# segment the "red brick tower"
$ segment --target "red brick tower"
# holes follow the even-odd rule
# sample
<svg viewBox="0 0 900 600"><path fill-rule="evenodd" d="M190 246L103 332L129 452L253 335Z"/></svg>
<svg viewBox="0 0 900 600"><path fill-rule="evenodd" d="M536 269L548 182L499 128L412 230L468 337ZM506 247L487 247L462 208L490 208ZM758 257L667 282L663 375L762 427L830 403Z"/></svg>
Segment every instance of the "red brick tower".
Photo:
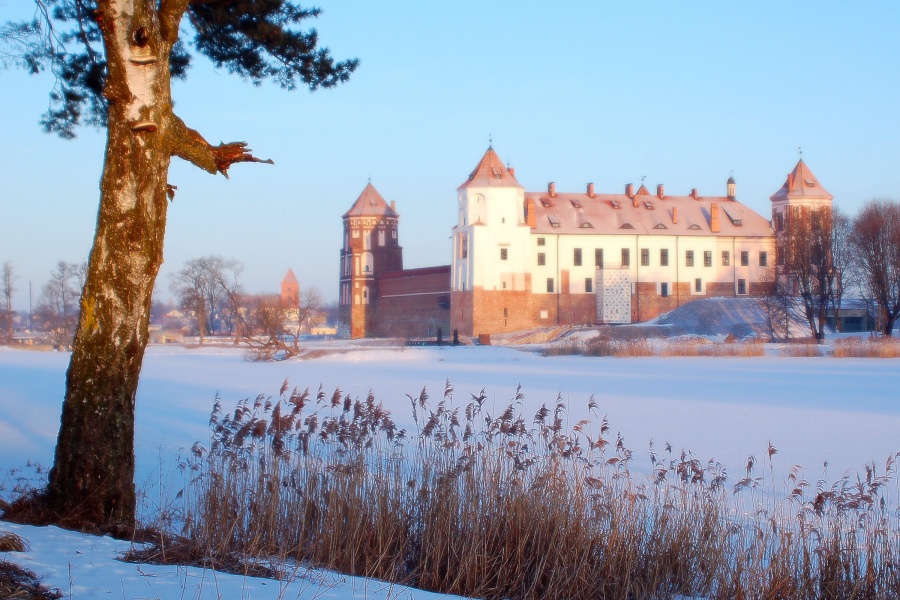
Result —
<svg viewBox="0 0 900 600"><path fill-rule="evenodd" d="M402 249L398 241L398 216L393 203L389 206L374 187L369 182L354 204L343 216L344 229L343 246L341 250L339 305L340 321L349 327L352 339L378 334L378 325L375 318L378 299L378 276L385 272L402 270Z"/></svg>
<svg viewBox="0 0 900 600"><path fill-rule="evenodd" d="M281 298L282 306L286 308L295 308L299 303L299 283L293 271L289 268L281 283Z"/></svg>

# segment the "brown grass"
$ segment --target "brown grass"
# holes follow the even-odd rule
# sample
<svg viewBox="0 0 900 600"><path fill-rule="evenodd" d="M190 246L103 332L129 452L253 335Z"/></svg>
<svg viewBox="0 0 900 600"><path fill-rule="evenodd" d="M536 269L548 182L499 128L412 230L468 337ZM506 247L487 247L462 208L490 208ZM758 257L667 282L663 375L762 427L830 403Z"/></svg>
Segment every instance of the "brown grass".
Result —
<svg viewBox="0 0 900 600"><path fill-rule="evenodd" d="M0 532L0 552L25 552L28 548L26 541L22 537L10 532Z"/></svg>
<svg viewBox="0 0 900 600"><path fill-rule="evenodd" d="M559 399L530 416L522 415L523 397L519 391L502 413L488 415L484 392L457 406L450 383L434 404L425 390L409 398L415 432L402 431L371 394L361 401L342 394L282 389L281 398L243 401L229 414L217 402L211 418L210 445L197 445L184 468L191 478L180 496L181 542L159 540L156 559L183 561L191 556L207 565L226 564L237 556L293 559L356 575L369 576L444 593L493 599L667 598L678 594L711 598L891 598L900 595L900 528L891 498L897 497L893 455L879 475L871 464L864 477L809 484L796 466L786 484L775 485L772 462L776 450L771 445L761 465L751 456L741 480L729 488L724 465L701 461L690 453L650 447L650 474L632 472L632 452L599 415L593 398L587 405L594 418L568 426L566 405Z"/></svg>
<svg viewBox="0 0 900 600"><path fill-rule="evenodd" d="M809 357L822 357L825 350L825 346L814 342L804 341L802 342L786 344L780 349L780 355L784 357L798 358Z"/></svg>
<svg viewBox="0 0 900 600"><path fill-rule="evenodd" d="M896 340L892 338L871 338L850 337L836 340L834 344L833 355L839 358L896 358L900 357L900 340Z"/></svg>
<svg viewBox="0 0 900 600"><path fill-rule="evenodd" d="M5 560L0 560L0 598L12 600L56 600L63 597L62 591L56 589L52 590L42 585L35 574L31 571Z"/></svg>

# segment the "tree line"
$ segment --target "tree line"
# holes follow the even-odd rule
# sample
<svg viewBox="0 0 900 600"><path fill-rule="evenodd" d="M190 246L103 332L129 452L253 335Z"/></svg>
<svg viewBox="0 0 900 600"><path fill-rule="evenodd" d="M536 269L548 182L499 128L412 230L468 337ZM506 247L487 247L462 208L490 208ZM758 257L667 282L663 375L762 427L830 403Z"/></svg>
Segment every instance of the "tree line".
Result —
<svg viewBox="0 0 900 600"><path fill-rule="evenodd" d="M336 316L336 310L325 303L316 288L310 288L292 298L283 298L278 294L251 295L246 293L240 281L243 266L240 261L212 255L187 260L177 272L170 275L169 288L178 309L186 315L187 327L186 334L198 336L201 344L211 335L227 335L249 346L255 359L271 358L278 352L290 356L299 352L299 335L322 321L325 315ZM17 321L35 334L38 341L64 349L71 348L79 315L79 304L88 264L59 261L46 282L28 324L13 308L13 296L18 290L17 283L18 277L12 263L7 260L0 271L0 301L2 305L2 336L6 343L12 343ZM163 325L172 306L157 299L153 303L153 322Z"/></svg>

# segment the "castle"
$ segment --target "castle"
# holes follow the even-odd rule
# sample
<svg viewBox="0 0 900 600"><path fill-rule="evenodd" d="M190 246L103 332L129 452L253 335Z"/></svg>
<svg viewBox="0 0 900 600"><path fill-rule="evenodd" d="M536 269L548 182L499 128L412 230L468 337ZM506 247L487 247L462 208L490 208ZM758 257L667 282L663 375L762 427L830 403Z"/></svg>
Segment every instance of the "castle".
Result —
<svg viewBox="0 0 900 600"><path fill-rule="evenodd" d="M683 196L666 194L663 184L653 194L643 185L636 189L629 183L621 194L597 192L591 182L579 193L557 191L554 182L541 192L527 192L490 146L469 176L457 189L458 217L452 229L452 264L428 269L403 270L396 206L387 204L370 182L344 217L344 243L341 251L340 316L354 337L377 336L424 337L454 331L463 336L509 332L543 326L642 322L696 299L715 296L736 297L758 293L760 285L770 278L776 257L776 233L782 230L791 206L830 207L832 199L801 158L781 188L772 197L772 221L738 201L734 178L727 179L725 196L700 196L696 189Z"/></svg>

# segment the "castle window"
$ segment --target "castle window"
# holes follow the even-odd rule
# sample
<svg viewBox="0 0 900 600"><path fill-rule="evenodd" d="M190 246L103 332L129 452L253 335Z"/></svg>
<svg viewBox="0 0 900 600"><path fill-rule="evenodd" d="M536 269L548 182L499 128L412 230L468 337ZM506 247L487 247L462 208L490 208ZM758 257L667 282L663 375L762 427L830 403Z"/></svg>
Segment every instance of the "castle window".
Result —
<svg viewBox="0 0 900 600"><path fill-rule="evenodd" d="M749 251L743 250L745 251L741 251L740 258L741 262L741 266L749 266Z"/></svg>
<svg viewBox="0 0 900 600"><path fill-rule="evenodd" d="M546 257L545 253L542 252L537 254L537 264L540 266L544 266L546 263Z"/></svg>
<svg viewBox="0 0 900 600"><path fill-rule="evenodd" d="M505 261L508 259L508 249L506 248L501 248L500 251L500 260Z"/></svg>
<svg viewBox="0 0 900 600"><path fill-rule="evenodd" d="M730 266L730 252L728 251L722 251L722 266Z"/></svg>
<svg viewBox="0 0 900 600"><path fill-rule="evenodd" d="M627 248L621 248L621 266L625 267L630 266L630 250Z"/></svg>
<svg viewBox="0 0 900 600"><path fill-rule="evenodd" d="M784 213L777 213L775 216L776 231L784 231Z"/></svg>
<svg viewBox="0 0 900 600"><path fill-rule="evenodd" d="M696 293L701 293L702 291L702 279L700 278L696 278L695 281L695 288L694 288Z"/></svg>
<svg viewBox="0 0 900 600"><path fill-rule="evenodd" d="M603 249L595 249L595 268L603 268L604 264L603 253Z"/></svg>
<svg viewBox="0 0 900 600"><path fill-rule="evenodd" d="M547 293L553 293L554 291L554 279L552 278L548 278L546 284Z"/></svg>
<svg viewBox="0 0 900 600"><path fill-rule="evenodd" d="M737 294L741 295L745 295L747 294L747 290L746 281L745 279L738 279L737 288Z"/></svg>
<svg viewBox="0 0 900 600"><path fill-rule="evenodd" d="M650 253L649 248L641 248L641 266L650 266Z"/></svg>
<svg viewBox="0 0 900 600"><path fill-rule="evenodd" d="M545 246L545 238L543 237L538 237L537 240L537 246Z"/></svg>
<svg viewBox="0 0 900 600"><path fill-rule="evenodd" d="M661 249L660 252L660 265L663 266L668 266L669 262L669 260L668 249Z"/></svg>
<svg viewBox="0 0 900 600"><path fill-rule="evenodd" d="M685 253L685 266L688 267L693 267L694 265L694 252L691 250L687 250Z"/></svg>
<svg viewBox="0 0 900 600"><path fill-rule="evenodd" d="M704 251L704 267L712 267L712 251Z"/></svg>
<svg viewBox="0 0 900 600"><path fill-rule="evenodd" d="M660 284L660 293L661 297L668 297L669 293L668 292L668 284L667 282L663 282L661 283Z"/></svg>
<svg viewBox="0 0 900 600"><path fill-rule="evenodd" d="M385 246L385 239L386 241L385 233L383 230L379 230L378 235L378 240L379 246Z"/></svg>
<svg viewBox="0 0 900 600"><path fill-rule="evenodd" d="M767 266L767 252L765 251L760 251L759 254L759 266L763 267Z"/></svg>
<svg viewBox="0 0 900 600"><path fill-rule="evenodd" d="M585 278L585 293L592 293L593 291L593 279L591 278Z"/></svg>
<svg viewBox="0 0 900 600"><path fill-rule="evenodd" d="M573 266L582 266L582 248L575 248L573 252Z"/></svg>

